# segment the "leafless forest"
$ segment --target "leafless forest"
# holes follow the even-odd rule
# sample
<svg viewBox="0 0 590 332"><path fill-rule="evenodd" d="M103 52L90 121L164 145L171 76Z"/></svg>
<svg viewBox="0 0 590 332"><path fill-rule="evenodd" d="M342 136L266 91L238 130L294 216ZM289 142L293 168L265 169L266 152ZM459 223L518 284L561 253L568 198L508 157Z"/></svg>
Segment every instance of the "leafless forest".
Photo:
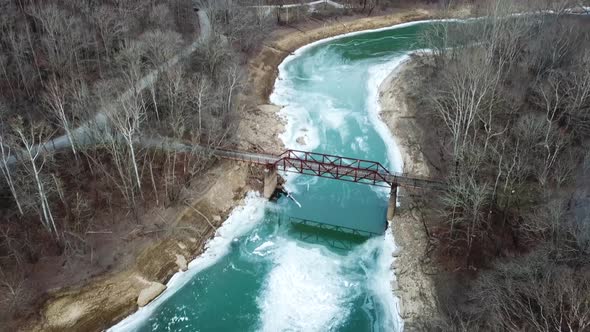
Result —
<svg viewBox="0 0 590 332"><path fill-rule="evenodd" d="M323 5L313 12L299 7L272 14L246 6L293 4L301 1L78 0L0 0L0 299L0 320L24 314L46 289L34 291L28 276L49 256L63 259L43 267L59 275L76 259L93 263L94 234L119 224L138 224L152 206L166 207L184 204L190 188L215 161L200 149L179 153L159 144L165 139L201 146L227 147L234 144L236 129L245 107L236 101L246 82L246 62L276 26L351 14L371 15L390 6L409 6L408 1L350 0L338 1L344 8ZM488 19L438 27L422 37L434 51L423 55L422 77L414 96L423 113L417 118L425 127L433 127L432 121L445 125L425 136L422 144L438 148L426 154L437 173L451 184L448 191L436 199L419 202L426 218L433 260L443 271L436 276L440 319L424 322L423 330L454 331L582 331L590 329L590 192L590 25L585 17L569 15L566 9L583 3L542 1L551 5L554 13L506 17L517 9L508 5L490 6ZM97 273L107 271L111 266L101 266Z"/></svg>
<svg viewBox="0 0 590 332"><path fill-rule="evenodd" d="M92 249L88 239L91 233L109 228L113 223L135 223L152 205L165 206L177 204L185 195L185 189L211 162L209 156L197 151L177 153L152 146L163 138L207 146L223 146L231 143L238 119L235 98L243 83L244 60L270 28L275 20L229 3L193 3L189 1L43 1L16 0L0 2L0 90L0 193L2 197L0 209L0 284L3 313L18 312L20 304L27 302L25 276L45 256L80 257L88 257ZM205 11L208 19L204 22L193 6ZM55 274L64 267L55 266Z"/></svg>
<svg viewBox="0 0 590 332"><path fill-rule="evenodd" d="M424 144L441 147L430 152L429 159L440 175L447 178L450 188L436 200L422 203L426 207L432 255L442 271L436 277L441 320L425 322L424 329L446 331L587 331L590 327L590 191L590 22L586 16L567 15L572 3L553 3L551 7L527 7L537 15L507 16L517 11L508 1L499 1L489 7L489 18L457 24L442 25L424 35L424 39L434 50L422 57L424 79L419 83L420 89L414 97L425 112L419 119L424 125L437 129L425 138ZM554 10L549 14L540 9Z"/></svg>
<svg viewBox="0 0 590 332"><path fill-rule="evenodd" d="M135 0L126 1L1 0L0 8L0 222L0 320L27 315L50 287L70 285L73 274L94 275L110 270L119 253L102 249L102 262L94 253L111 242L96 240L101 236L126 241L126 237L111 230L133 231L139 229L149 209L181 206L190 195L190 188L215 161L201 149L179 153L166 148L161 142L173 140L195 146L231 146L245 105L239 105L236 98L244 87L247 61L275 26L356 13L367 14L374 9L378 1L367 1L343 8L321 5L312 13L305 7L269 14L267 10L248 7L263 4L245 1ZM57 284L38 281L49 273Z"/></svg>

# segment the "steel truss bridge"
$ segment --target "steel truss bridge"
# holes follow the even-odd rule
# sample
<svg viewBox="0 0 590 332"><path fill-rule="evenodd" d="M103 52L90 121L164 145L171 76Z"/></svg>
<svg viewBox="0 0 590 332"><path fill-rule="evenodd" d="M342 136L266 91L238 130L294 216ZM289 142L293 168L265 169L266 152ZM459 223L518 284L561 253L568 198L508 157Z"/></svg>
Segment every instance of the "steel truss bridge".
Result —
<svg viewBox="0 0 590 332"><path fill-rule="evenodd" d="M269 199L276 190L278 171L290 172L338 180L377 186L390 187L390 193L387 212L387 220L393 220L397 203L398 187L444 190L446 186L443 182L428 178L407 175L402 173L390 172L379 162L319 153L294 150L288 150L278 155L251 152L216 149L210 149L209 153L220 158L262 165L266 167L269 172L265 173L264 184L264 196ZM295 227L291 230L298 232L300 240L322 242L336 248L346 249L359 242L378 234L358 229L288 216L284 219L279 216L278 221L280 225L281 219ZM387 227L387 222L384 222L384 231ZM310 227L316 230L309 232Z"/></svg>
<svg viewBox="0 0 590 332"><path fill-rule="evenodd" d="M398 187L414 188L438 190L445 190L446 186L444 182L430 178L414 176L402 173L390 172L379 162L320 153L295 150L287 150L278 155L245 151L217 149L208 149L208 153L221 158L262 165L270 171L265 176L265 197L270 198L276 188L277 180L277 171L290 172L338 180L390 188L390 194L387 212L387 220L393 220L397 203ZM284 221L293 225L301 240L313 240L317 242L322 242L336 248L345 249L349 248L360 241L379 234L343 226L303 219L291 216L278 217L278 222ZM316 230L309 232L310 227ZM387 228L386 222L383 229Z"/></svg>
<svg viewBox="0 0 590 332"><path fill-rule="evenodd" d="M290 172L344 181L394 188L399 186L413 188L425 188L439 190L445 189L444 182L429 178L414 176L402 173L388 171L383 165L378 162L326 154L294 150L288 150L278 155L241 151L214 149L211 154L221 158L263 165L268 168L286 172Z"/></svg>

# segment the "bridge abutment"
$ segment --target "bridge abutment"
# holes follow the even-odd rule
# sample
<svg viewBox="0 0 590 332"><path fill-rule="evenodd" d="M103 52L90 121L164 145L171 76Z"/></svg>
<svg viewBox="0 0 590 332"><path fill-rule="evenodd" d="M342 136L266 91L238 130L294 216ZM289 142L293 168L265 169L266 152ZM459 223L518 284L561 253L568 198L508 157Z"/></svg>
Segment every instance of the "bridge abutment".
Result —
<svg viewBox="0 0 590 332"><path fill-rule="evenodd" d="M388 200L387 219L388 221L392 221L395 214L397 202L398 190L398 186L394 183L391 188L389 202Z"/></svg>
<svg viewBox="0 0 590 332"><path fill-rule="evenodd" d="M277 167L274 165L270 165L265 168L264 175L264 187L263 194L266 199L270 199L272 196L274 192L277 187L278 181L278 174Z"/></svg>

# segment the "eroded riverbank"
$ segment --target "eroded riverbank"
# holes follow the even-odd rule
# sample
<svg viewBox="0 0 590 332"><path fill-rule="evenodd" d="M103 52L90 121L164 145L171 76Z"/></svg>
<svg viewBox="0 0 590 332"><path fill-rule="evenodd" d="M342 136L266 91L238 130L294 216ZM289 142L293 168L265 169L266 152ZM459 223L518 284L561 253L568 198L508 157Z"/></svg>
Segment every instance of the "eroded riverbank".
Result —
<svg viewBox="0 0 590 332"><path fill-rule="evenodd" d="M210 170L209 175L215 180L206 190L205 194L194 201L168 225L166 229L162 229L160 239L141 252L134 262L127 269L95 278L87 284L56 291L43 307L40 318L33 321L27 326L23 326L22 331L98 331L106 328L136 310L138 294L155 283L164 284L177 272L187 268L187 263L202 253L206 243L215 234L215 230L227 217L234 207L242 203L246 192L257 188L255 183L248 183L249 175L249 166L223 163Z"/></svg>
<svg viewBox="0 0 590 332"><path fill-rule="evenodd" d="M393 287L401 302L401 315L405 322L407 331L420 330L417 326L420 322L431 318L436 312L435 288L434 283L428 271L432 268L425 259L429 240L423 228L422 216L412 201L412 192L402 191L401 206L392 223L392 227L399 249L397 253L396 266L397 285ZM381 84L379 90L381 109L381 118L387 125L391 132L395 133L396 142L404 161L404 172L422 176L428 176L432 173L428 166L424 156L420 138L423 134L424 129L416 122L416 113L418 109L415 102L409 95L418 74L416 70L419 65L413 56L407 56L401 64L393 70Z"/></svg>

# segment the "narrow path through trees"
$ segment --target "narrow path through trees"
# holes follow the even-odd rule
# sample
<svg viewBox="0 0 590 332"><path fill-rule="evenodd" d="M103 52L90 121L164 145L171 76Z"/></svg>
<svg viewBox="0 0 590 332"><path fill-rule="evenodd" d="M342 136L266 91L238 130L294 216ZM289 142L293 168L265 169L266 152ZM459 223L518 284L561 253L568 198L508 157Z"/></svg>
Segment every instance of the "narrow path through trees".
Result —
<svg viewBox="0 0 590 332"><path fill-rule="evenodd" d="M167 61L136 82L133 86L126 91L115 101L110 103L106 106L101 107L92 119L72 130L68 133L50 140L44 143L35 145L31 147L31 153L36 154L42 149L42 153L53 152L69 148L76 145L81 146L95 143L95 133L105 132L109 123L109 110L119 108L118 106L127 101L133 96L142 91L154 85L160 75L163 71L176 65L181 61L197 50L197 48L210 38L212 33L211 22L205 10L198 10L199 23L201 28L199 37L192 43L178 54ZM5 160L6 165L10 165L17 161L14 152L10 157Z"/></svg>

